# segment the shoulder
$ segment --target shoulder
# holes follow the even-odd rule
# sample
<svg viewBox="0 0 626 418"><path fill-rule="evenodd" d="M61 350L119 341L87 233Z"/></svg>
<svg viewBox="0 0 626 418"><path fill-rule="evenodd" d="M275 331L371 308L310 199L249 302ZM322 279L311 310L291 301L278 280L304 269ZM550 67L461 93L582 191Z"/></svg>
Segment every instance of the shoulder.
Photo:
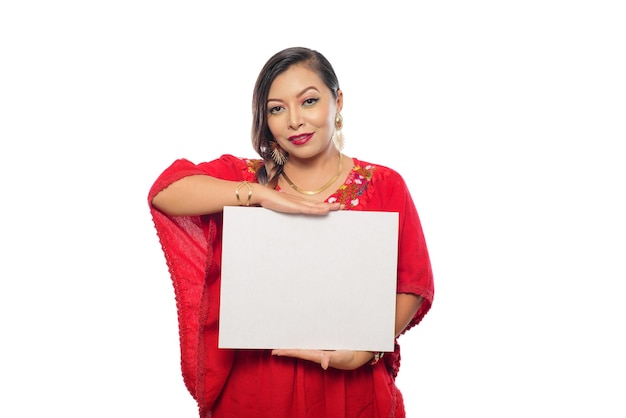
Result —
<svg viewBox="0 0 626 418"><path fill-rule="evenodd" d="M259 159L243 157L233 155L229 154L224 154L219 157L213 160L201 163L199 165L214 164L227 164L235 166L255 168L259 167L263 164L263 160Z"/></svg>
<svg viewBox="0 0 626 418"><path fill-rule="evenodd" d="M373 184L384 182L395 183L403 185L405 184L403 177L396 170L385 165L364 161L353 157L354 166L354 170L366 178Z"/></svg>
<svg viewBox="0 0 626 418"><path fill-rule="evenodd" d="M263 164L263 160L259 159L240 157L228 154L224 154L219 157L209 161L198 162L194 162L186 158L180 158L176 160L167 168L163 174L175 180L186 176L193 175L202 174L224 179L233 180L243 180L254 181L257 172Z"/></svg>
<svg viewBox="0 0 626 418"><path fill-rule="evenodd" d="M251 181L251 177L255 178L258 170L263 164L263 160L259 159L235 156L230 154L224 154L219 157L210 161L199 163L198 166L208 174L220 178L236 180L243 178Z"/></svg>

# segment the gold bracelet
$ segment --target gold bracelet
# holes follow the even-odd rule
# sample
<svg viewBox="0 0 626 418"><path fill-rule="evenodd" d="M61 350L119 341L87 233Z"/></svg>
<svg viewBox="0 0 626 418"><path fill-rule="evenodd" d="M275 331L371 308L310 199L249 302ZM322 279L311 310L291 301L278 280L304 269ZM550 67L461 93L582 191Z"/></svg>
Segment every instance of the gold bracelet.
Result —
<svg viewBox="0 0 626 418"><path fill-rule="evenodd" d="M237 200L239 206L243 206L243 204L240 199L239 190L244 186L248 187L248 192L247 201L245 205L246 206L250 206L250 203L253 189L249 182L245 181L241 181L236 187L235 192Z"/></svg>
<svg viewBox="0 0 626 418"><path fill-rule="evenodd" d="M384 352L375 352L372 361L371 360L370 365L374 365L384 356Z"/></svg>

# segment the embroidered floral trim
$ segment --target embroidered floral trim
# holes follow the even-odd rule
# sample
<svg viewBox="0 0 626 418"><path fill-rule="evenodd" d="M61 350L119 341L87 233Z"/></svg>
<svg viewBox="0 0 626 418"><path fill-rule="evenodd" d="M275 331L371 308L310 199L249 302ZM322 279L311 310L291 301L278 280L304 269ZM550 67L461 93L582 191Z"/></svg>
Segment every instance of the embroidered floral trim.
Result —
<svg viewBox="0 0 626 418"><path fill-rule="evenodd" d="M327 199L328 202L333 203L338 201L344 204L346 210L349 210L359 205L363 196L367 189L376 167L372 164L360 165L360 164L353 167L345 182L339 188L336 192ZM260 159L247 159L243 158L248 172L255 175L264 162Z"/></svg>
<svg viewBox="0 0 626 418"><path fill-rule="evenodd" d="M365 192L372 177L376 167L370 164L363 166L358 165L353 167L353 168L345 183L339 187L339 188L327 201L332 203L338 201L344 204L347 211L359 205L361 197Z"/></svg>
<svg viewBox="0 0 626 418"><path fill-rule="evenodd" d="M262 165L263 164L263 160L259 159L244 159L244 161L247 167L248 172L249 172L256 175L257 172Z"/></svg>

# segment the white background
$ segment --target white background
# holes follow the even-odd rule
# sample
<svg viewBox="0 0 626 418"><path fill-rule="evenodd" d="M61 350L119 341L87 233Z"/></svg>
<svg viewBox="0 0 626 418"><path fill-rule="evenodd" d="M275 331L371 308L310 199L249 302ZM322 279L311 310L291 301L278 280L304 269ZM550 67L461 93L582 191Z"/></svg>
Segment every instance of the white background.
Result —
<svg viewBox="0 0 626 418"><path fill-rule="evenodd" d="M423 323L399 340L404 354L398 383L404 394L409 417L626 417L623 283L626 278L625 255L624 151L626 103L625 17L620 1L461 1L375 2L43 1L12 1L0 4L0 153L1 195L0 332L0 417L196 417L196 407L181 381L173 290L148 211L146 193L157 175L179 156L200 162L226 153L255 157L249 141L251 94L256 75L267 58L284 47L302 45L321 50L335 66L345 97L346 154L393 167L406 177L422 219L436 276L435 304Z"/></svg>

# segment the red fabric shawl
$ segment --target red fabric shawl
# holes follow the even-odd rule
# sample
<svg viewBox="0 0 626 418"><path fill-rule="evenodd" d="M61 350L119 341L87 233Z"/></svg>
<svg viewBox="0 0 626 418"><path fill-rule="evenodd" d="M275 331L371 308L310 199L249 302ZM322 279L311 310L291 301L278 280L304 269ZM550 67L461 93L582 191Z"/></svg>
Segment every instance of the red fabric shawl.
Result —
<svg viewBox="0 0 626 418"><path fill-rule="evenodd" d="M166 216L151 205L152 198L173 182L187 176L201 174L228 180L256 182L256 172L263 162L224 155L210 162L196 164L184 159L177 160L157 178L148 195L151 213L173 283L179 323L182 374L185 385L198 404L201 418L240 417L252 418L263 417L356 418L405 417L402 397L394 382L400 366L400 348L396 341L395 352L386 354L376 366L366 365L354 371L323 370L317 364L296 359L271 356L268 350L226 350L217 348L221 251L222 214L187 217ZM342 201L348 210L392 211L400 213L397 293L410 293L423 296L424 302L405 331L418 324L430 309L434 295L433 275L418 214L404 181L398 173L386 167L354 160L354 168L344 183L327 201Z"/></svg>

